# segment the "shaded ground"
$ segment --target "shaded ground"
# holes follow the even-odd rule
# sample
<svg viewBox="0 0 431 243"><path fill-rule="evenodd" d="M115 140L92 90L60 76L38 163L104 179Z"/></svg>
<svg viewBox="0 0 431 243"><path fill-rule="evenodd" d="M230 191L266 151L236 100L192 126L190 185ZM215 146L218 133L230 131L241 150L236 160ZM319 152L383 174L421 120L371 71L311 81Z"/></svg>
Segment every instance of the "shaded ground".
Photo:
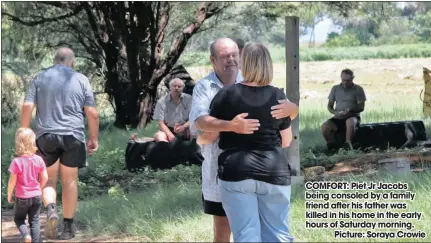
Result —
<svg viewBox="0 0 431 243"><path fill-rule="evenodd" d="M20 242L20 237L19 232L17 229L13 220L13 209L7 210L2 210L1 225L2 233L1 242ZM139 237L121 236L118 235L112 236L86 237L78 228L78 232L76 237L72 240L67 242L139 242L146 241ZM44 238L44 228L46 221L46 213L42 212L40 217L41 223L41 237L44 242L65 242L61 240L56 240L46 241ZM61 225L59 223L58 229L60 233Z"/></svg>
<svg viewBox="0 0 431 243"><path fill-rule="evenodd" d="M415 151L406 151L402 152L398 151L382 152L375 152L363 154L357 154L348 159L342 159L330 166L314 166L303 169L306 180L323 180L335 177L342 177L349 174L364 175L373 175L377 173L379 168L378 163L380 160L387 159L391 159L404 158L409 162L411 171L418 173L431 169L431 149L425 148Z"/></svg>

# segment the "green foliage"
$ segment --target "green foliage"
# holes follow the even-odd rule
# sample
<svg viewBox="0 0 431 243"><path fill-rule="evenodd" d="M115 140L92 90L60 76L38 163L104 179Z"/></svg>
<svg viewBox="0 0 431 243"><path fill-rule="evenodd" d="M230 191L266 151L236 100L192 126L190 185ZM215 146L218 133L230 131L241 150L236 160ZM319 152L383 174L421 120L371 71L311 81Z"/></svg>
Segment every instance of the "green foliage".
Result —
<svg viewBox="0 0 431 243"><path fill-rule="evenodd" d="M325 44L323 47L315 48L300 48L300 61L304 62L334 60L357 60L380 59L412 58L429 57L431 56L431 44L416 44L396 45L374 46L338 47L329 47ZM189 66L206 66L210 65L208 56L208 52L197 52L193 53L187 52L182 56L181 61L187 63L194 63L189 58L201 56L199 58L200 62L195 62L194 64ZM285 62L285 46L280 47L270 47L269 49L273 62ZM338 37L333 37L330 42L338 39ZM347 39L348 40L355 41L353 38Z"/></svg>
<svg viewBox="0 0 431 243"><path fill-rule="evenodd" d="M332 35L330 39L325 42L322 46L327 47L347 47L358 46L361 44L357 37L352 33L345 32L341 35L337 36Z"/></svg>
<svg viewBox="0 0 431 243"><path fill-rule="evenodd" d="M157 171L153 174L154 178L159 182L168 184L186 182L194 182L199 183L200 181L201 168L200 167L195 165L191 166L190 166L179 165L170 170L158 171Z"/></svg>
<svg viewBox="0 0 431 243"><path fill-rule="evenodd" d="M336 32L331 32L327 34L327 41L329 41L335 38L340 36L340 34Z"/></svg>
<svg viewBox="0 0 431 243"><path fill-rule="evenodd" d="M1 198L2 208L7 207L11 208L13 206L7 202L7 190L9 175L8 169L12 160L15 156L15 147L14 138L17 127L14 123L14 125L2 124L1 138Z"/></svg>
<svg viewBox="0 0 431 243"><path fill-rule="evenodd" d="M422 41L431 41L431 10L428 10L428 12L423 14L417 15L413 21L413 29L414 31L419 37Z"/></svg>
<svg viewBox="0 0 431 243"><path fill-rule="evenodd" d="M10 71L5 70L2 74L1 81L2 88L1 91L2 100L1 109L1 119L2 125L9 124L19 120L20 113L22 102L24 98L24 91L26 90L31 79L31 77L13 75Z"/></svg>
<svg viewBox="0 0 431 243"><path fill-rule="evenodd" d="M108 196L115 200L124 200L128 201L128 200L125 194L124 190L121 186L120 184L116 184L115 186L111 187L108 191Z"/></svg>

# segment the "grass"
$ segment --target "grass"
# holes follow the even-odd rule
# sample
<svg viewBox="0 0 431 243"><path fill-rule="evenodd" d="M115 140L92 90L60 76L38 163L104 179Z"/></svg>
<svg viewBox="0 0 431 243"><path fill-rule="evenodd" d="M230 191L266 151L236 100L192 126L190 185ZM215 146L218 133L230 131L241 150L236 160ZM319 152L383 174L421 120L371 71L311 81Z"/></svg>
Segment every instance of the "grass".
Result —
<svg viewBox="0 0 431 243"><path fill-rule="evenodd" d="M313 48L300 48L300 61L304 62L336 60L357 60L380 59L418 58L422 58L431 57L431 44L400 44L398 45L372 46L346 47L341 47L325 48L321 47ZM207 52L185 52L179 60L187 66L197 66L210 65L208 54ZM274 62L281 63L285 63L285 46L281 47L271 47L269 48L271 56Z"/></svg>
<svg viewBox="0 0 431 243"><path fill-rule="evenodd" d="M128 131L115 129L110 110L103 110L100 128L100 150L88 159L89 167L80 172L79 194L80 200L77 216L81 229L80 237L87 239L92 236L126 234L139 237L139 241L212 241L212 219L201 212L200 167L187 167L181 166L165 171L146 171L140 174L134 174L124 171L124 156L127 139L135 132L140 136L152 136L157 126L153 122L141 131ZM301 157L301 165L310 164L312 160L316 160L314 150L324 147L324 142L320 132L320 124L331 116L326 109L326 97L331 86L338 82L338 73L333 73L347 65L355 70L357 83L363 85L367 95L366 109L362 116L362 123L419 119L424 121L428 132L431 127L431 120L422 116L422 104L418 96L424 84L420 76L422 72L421 68L424 63L431 63L431 59L406 59L404 60L382 60L306 63L301 63L300 139ZM415 223L416 228L427 232L429 236L424 241L429 241L431 232L429 223L430 211L429 196L431 189L430 173L413 175L409 178L363 178L357 175L346 180L374 181L378 180L397 181L409 181L411 190L417 193L417 198L409 204L408 210L425 212L425 218ZM291 217L292 233L295 237L295 241L323 242L340 241L359 241L362 239L334 239L332 229L305 229L304 188L294 187L292 197L292 212ZM2 124L1 158L2 168L2 208L11 208L5 200L8 175L7 170L14 153L14 134L18 124L6 126ZM285 88L285 68L283 64L275 63L274 85ZM355 151L347 154L340 154L324 159L317 156L321 163L338 161L344 158L359 156ZM206 68L193 71L192 76L209 72ZM403 78L408 72L414 73L407 78ZM380 239L365 239L375 241L384 241ZM408 241L422 241L415 238Z"/></svg>
<svg viewBox="0 0 431 243"><path fill-rule="evenodd" d="M177 227L185 221L193 220L202 217L201 213L200 196L199 191L201 186L197 183L183 183L176 185L158 185L144 192L128 194L126 198L114 198L107 196L83 203L80 207L79 212L80 217L78 220L82 223L87 226L86 230L90 235L95 233L99 234L122 233L133 235L139 235L147 237L152 240L163 238L167 231L170 231L172 226ZM175 233L170 240L175 241Z"/></svg>
<svg viewBox="0 0 431 243"><path fill-rule="evenodd" d="M212 240L212 221L210 216L203 215L201 211L200 185L197 183L184 182L173 184L156 186L147 191L128 194L126 198L119 199L106 196L97 199L84 202L79 205L78 220L85 225L86 236L109 234L107 235L125 234L136 235L147 241L179 242L200 241L208 242ZM346 181L378 181L389 182L400 181L409 183L409 191L416 193L415 201L407 202L408 210L401 211L417 211L426 214L419 220L411 220L417 230L421 230L425 232L431 232L431 227L429 223L431 206L428 199L431 192L431 173L392 178L390 176L370 179L352 176ZM292 195L290 223L292 234L297 242L339 242L343 241L356 242L364 241L364 239L340 239L334 240L333 229L305 229L305 208L304 187L294 186ZM398 241L415 242L427 242L429 237L424 239L404 239ZM382 242L382 239L365 239L370 242ZM335 193L340 191L331 190L322 192ZM366 212L376 212L376 210L360 210ZM394 229L388 229L383 231L394 231ZM314 220L322 222L326 220ZM355 231L365 231L359 229ZM353 220L358 222L362 220Z"/></svg>
<svg viewBox="0 0 431 243"><path fill-rule="evenodd" d="M416 174L405 177L384 176L380 175L375 178L363 178L356 176L352 176L346 181L372 181L376 182L380 181L385 182L408 182L409 186L408 190L412 192L416 193L416 198L410 202L406 200L398 202L407 202L407 210L389 210L393 212L409 212L413 211L418 212L422 212L426 215L419 220L403 220L403 222L412 222L415 226L414 230L420 230L429 234L426 239L396 239L397 242L428 242L430 239L431 226L428 224L430 216L427 212L431 209L431 205L427 202L428 195L431 191L430 180L431 173L428 173L416 175ZM292 232L297 241L304 242L365 242L379 242L394 241L394 239L385 240L381 238L372 239L370 238L356 239L348 238L342 239L338 238L334 239L334 229L310 229L305 227L305 200L303 196L292 202L292 213L291 217L292 223ZM329 211L346 211L350 213L353 211L358 212L366 212L389 211L384 209L375 210L354 210L350 209L342 210L328 210L323 209L319 210L313 210L322 212ZM389 220L383 220L379 219L373 220L365 219L365 221L370 222L398 221L397 219ZM351 231L366 232L366 229L345 229L342 231ZM396 232L396 229L377 229L376 231ZM328 191L319 191L323 193L338 193L341 191L330 190ZM332 222L324 220L309 220L316 222ZM353 219L354 222L362 222L364 219ZM373 200L357 200L361 202L370 202ZM391 200L382 200L378 201L391 203ZM332 200L329 202L335 202L338 200ZM348 203L353 200L347 200ZM299 190L304 192L304 189ZM317 200L312 201L317 202Z"/></svg>
<svg viewBox="0 0 431 243"><path fill-rule="evenodd" d="M430 131L431 127L431 118L423 118L422 107L422 102L419 100L417 95L405 95L401 100L399 95L394 95L386 94L381 97L375 97L366 104L366 111L361 116L361 122L366 123L383 122L409 120L423 120L427 130ZM320 132L320 126L323 121L330 118L330 113L326 110L327 99L317 98L315 99L301 101L300 105L301 109L300 118L300 134L301 150L307 150L324 145L324 140Z"/></svg>

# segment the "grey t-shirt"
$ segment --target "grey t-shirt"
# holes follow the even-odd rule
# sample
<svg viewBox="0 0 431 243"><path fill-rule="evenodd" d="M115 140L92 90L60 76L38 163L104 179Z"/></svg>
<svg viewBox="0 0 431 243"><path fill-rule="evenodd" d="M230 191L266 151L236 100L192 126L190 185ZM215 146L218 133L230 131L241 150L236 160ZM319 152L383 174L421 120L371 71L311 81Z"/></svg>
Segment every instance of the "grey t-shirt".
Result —
<svg viewBox="0 0 431 243"><path fill-rule="evenodd" d="M178 104L174 103L169 93L163 97L159 99L156 105L154 112L153 119L156 120L163 120L167 126L173 128L176 122L182 125L189 120L189 114L191 109L192 97L191 95L184 93L181 94L180 101Z"/></svg>
<svg viewBox="0 0 431 243"><path fill-rule="evenodd" d="M337 113L341 111L343 111L347 108L350 108L357 105L358 103L367 101L366 100L366 98L365 93L362 87L356 84L349 88L345 88L340 84L338 85L333 86L328 97L329 101L334 102L335 102L335 110Z"/></svg>
<svg viewBox="0 0 431 243"><path fill-rule="evenodd" d="M71 68L64 65L54 65L36 76L27 92L24 102L30 102L36 104L36 130L35 128L36 138L46 133L51 133L61 135L72 135L80 141L85 142L85 136L84 131L85 127L84 120L84 106L95 106L94 96L88 78L82 74L75 71Z"/></svg>

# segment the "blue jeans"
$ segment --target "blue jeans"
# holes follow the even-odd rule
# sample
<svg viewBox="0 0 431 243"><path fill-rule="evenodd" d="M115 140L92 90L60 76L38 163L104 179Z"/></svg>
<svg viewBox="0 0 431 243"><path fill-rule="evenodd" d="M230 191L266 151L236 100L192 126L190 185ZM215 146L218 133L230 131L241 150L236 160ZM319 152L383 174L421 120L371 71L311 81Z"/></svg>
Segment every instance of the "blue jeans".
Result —
<svg viewBox="0 0 431 243"><path fill-rule="evenodd" d="M235 242L292 242L293 238L289 232L289 219L290 203L291 185L285 186L275 185L255 180L250 179L241 181L234 182L219 180L222 204L228 218L233 237Z"/></svg>

